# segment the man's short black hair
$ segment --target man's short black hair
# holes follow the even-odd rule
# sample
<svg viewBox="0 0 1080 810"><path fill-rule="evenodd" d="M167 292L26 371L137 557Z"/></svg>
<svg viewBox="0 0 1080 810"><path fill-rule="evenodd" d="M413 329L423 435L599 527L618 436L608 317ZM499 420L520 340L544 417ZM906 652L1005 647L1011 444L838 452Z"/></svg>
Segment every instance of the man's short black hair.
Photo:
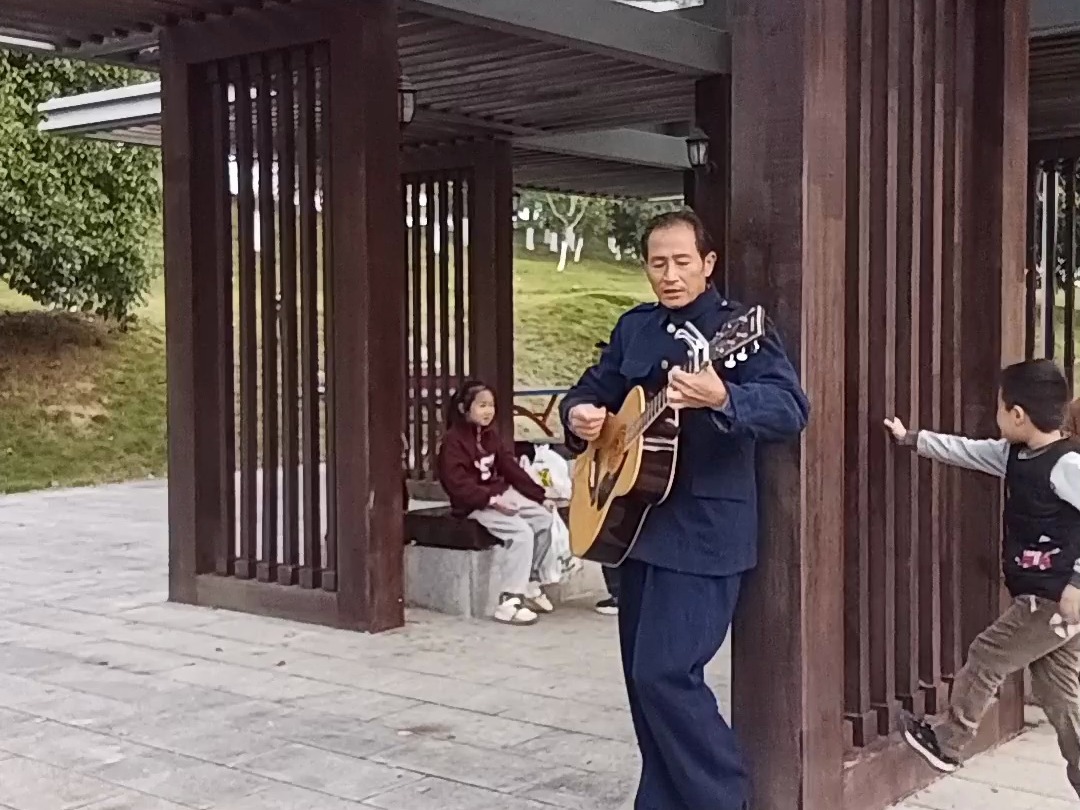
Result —
<svg viewBox="0 0 1080 810"><path fill-rule="evenodd" d="M693 229L696 247L702 259L713 250L712 241L703 222L695 212L688 208L677 210L663 213L652 218L647 224L641 237L640 252L642 259L648 260L648 242L653 232L677 225L686 225Z"/></svg>
<svg viewBox="0 0 1080 810"><path fill-rule="evenodd" d="M1061 428L1064 419L1065 409L1070 399L1068 384L1063 373L1052 360L1036 359L1013 364L1002 370L1000 377L1000 395L1006 408L1021 407L1035 427L1044 432L1050 432Z"/></svg>

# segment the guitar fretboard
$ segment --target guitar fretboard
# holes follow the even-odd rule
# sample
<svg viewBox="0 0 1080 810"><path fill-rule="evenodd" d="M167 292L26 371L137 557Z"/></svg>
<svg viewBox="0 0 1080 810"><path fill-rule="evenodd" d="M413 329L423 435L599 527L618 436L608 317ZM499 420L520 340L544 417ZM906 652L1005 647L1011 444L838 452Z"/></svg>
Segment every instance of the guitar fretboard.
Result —
<svg viewBox="0 0 1080 810"><path fill-rule="evenodd" d="M764 316L760 306L755 306L745 314L727 323L718 335L709 344L709 356L696 371L703 370L716 362L721 361L752 343L756 346L756 340L764 334ZM642 414L628 426L625 436L621 440L620 453L644 433L669 407L667 386L647 401ZM745 355L740 355L740 359L745 359Z"/></svg>

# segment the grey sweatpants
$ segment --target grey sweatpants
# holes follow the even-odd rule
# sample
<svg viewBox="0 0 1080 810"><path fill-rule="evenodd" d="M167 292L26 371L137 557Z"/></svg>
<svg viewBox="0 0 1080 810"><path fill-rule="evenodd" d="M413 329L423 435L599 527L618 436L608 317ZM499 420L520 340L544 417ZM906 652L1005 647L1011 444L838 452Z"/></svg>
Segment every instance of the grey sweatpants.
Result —
<svg viewBox="0 0 1080 810"><path fill-rule="evenodd" d="M470 513L469 518L478 522L492 535L506 544L496 555L496 576L501 593L525 595L530 582L539 582L539 568L551 546L552 513L545 507L526 498L512 488L504 496L519 510L513 515L507 515L490 507Z"/></svg>

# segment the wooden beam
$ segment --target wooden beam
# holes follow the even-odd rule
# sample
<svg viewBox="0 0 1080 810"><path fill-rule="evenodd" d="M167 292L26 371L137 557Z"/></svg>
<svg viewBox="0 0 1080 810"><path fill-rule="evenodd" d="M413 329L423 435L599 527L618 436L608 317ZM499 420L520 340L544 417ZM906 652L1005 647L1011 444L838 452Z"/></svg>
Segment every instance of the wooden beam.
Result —
<svg viewBox="0 0 1080 810"><path fill-rule="evenodd" d="M572 135L548 135L516 138L514 146L540 151L591 159L610 161L635 166L645 166L679 171L689 168L685 138L623 128Z"/></svg>
<svg viewBox="0 0 1080 810"><path fill-rule="evenodd" d="M729 72L731 48L729 34L673 15L661 15L615 3L575 0L544 0L543 4L528 0L404 0L401 5L405 9L517 35L529 39L541 39L556 45L594 52L687 75L707 75Z"/></svg>
<svg viewBox="0 0 1080 810"><path fill-rule="evenodd" d="M850 4L831 0L734 0L731 6L732 82L730 294L737 299L763 304L781 333L814 409L802 441L761 448L759 452L760 554L758 569L747 576L733 634L733 723L742 739L753 777L755 806L791 810L836 810L842 806L843 725L842 713L844 505L839 486L844 479L844 444L836 439L844 418L844 364L820 360L845 356L845 255L847 235L847 47Z"/></svg>
<svg viewBox="0 0 1080 810"><path fill-rule="evenodd" d="M1040 37L1045 36L1054 36L1067 33L1072 33L1080 30L1080 4L1072 0L1030 0L1030 28L1032 36Z"/></svg>

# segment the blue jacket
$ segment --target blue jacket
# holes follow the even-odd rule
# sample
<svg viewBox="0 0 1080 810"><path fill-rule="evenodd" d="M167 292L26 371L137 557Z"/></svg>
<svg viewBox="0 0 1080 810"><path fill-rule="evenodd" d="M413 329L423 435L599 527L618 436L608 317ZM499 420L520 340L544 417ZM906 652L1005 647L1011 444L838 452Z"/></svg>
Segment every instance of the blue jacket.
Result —
<svg viewBox="0 0 1080 810"><path fill-rule="evenodd" d="M630 557L667 569L707 576L728 576L753 568L757 560L757 488L755 470L755 446L758 441L779 441L797 436L806 426L809 410L808 400L777 336L770 331L760 343L760 350L731 370L720 363L716 367L729 390L729 401L722 410L685 410L681 415L681 436L674 484L667 499L651 511ZM667 332L667 324L691 321L707 337L714 335L725 321L742 308L711 288L681 310L671 310L655 303L638 306L621 316L598 360L566 395L560 407L569 450L580 453L586 445L568 430L568 413L576 404L589 403L617 411L631 388L641 384L651 396L666 384L669 366L686 363L687 347Z"/></svg>

